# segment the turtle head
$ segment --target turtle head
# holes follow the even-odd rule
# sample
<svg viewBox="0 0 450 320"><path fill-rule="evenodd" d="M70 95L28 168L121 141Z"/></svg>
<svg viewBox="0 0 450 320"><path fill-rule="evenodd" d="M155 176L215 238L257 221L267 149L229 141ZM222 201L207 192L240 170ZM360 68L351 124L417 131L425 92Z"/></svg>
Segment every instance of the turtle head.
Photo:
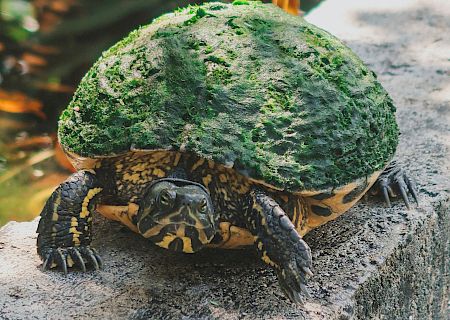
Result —
<svg viewBox="0 0 450 320"><path fill-rule="evenodd" d="M150 185L146 190L140 204L137 219L137 226L140 233L145 237L150 239L159 246L169 249L190 253L197 251L210 242L216 233L218 222L218 218L214 210L210 196L206 188L199 184L190 181L179 179L161 179Z"/></svg>

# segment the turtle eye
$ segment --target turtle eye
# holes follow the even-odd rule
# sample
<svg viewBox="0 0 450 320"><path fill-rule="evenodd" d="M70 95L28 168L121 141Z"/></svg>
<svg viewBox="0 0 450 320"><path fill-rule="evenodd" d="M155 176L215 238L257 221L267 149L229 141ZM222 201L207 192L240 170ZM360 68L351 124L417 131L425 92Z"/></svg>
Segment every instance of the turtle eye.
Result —
<svg viewBox="0 0 450 320"><path fill-rule="evenodd" d="M200 201L199 206L199 212L204 213L206 213L208 208L207 200L204 198Z"/></svg>
<svg viewBox="0 0 450 320"><path fill-rule="evenodd" d="M166 189L162 191L161 192L159 196L159 201L160 205L168 207L171 207L175 198L175 193Z"/></svg>

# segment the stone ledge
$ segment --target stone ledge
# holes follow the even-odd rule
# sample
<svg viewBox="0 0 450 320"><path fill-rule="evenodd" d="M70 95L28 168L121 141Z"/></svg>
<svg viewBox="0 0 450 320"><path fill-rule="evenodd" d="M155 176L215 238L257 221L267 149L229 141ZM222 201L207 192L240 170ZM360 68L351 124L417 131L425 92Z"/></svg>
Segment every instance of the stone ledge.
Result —
<svg viewBox="0 0 450 320"><path fill-rule="evenodd" d="M10 223L0 231L0 319L20 319L33 317L37 319L96 318L114 319L181 318L192 319L289 318L298 317L306 319L407 319L444 318L449 294L449 248L450 220L449 201L440 197L432 202L423 198L420 210L405 211L400 205L390 209L380 209L379 203L360 204L341 218L309 234L305 239L312 245L315 273L309 285L313 298L302 307L290 304L279 290L275 274L259 262L253 250L210 250L194 255L176 254L156 247L114 222L98 219L95 224L97 237L94 243L105 259L105 269L98 272L73 272L66 276L58 272L41 273L40 262L35 252L35 232L37 220L27 223Z"/></svg>
<svg viewBox="0 0 450 320"><path fill-rule="evenodd" d="M194 255L180 255L157 248L116 223L98 218L95 224L95 244L104 258L106 268L99 272L61 274L57 272L41 273L40 262L35 252L35 231L38 222L10 223L0 230L0 319L65 319L69 318L142 319L152 318L219 319L259 318L296 319L445 319L450 288L450 223L449 194L450 106L448 100L448 68L450 4L445 0L412 2L388 0L348 2L337 0L327 0L308 17L310 21L330 31L346 41L376 72L398 107L398 117L402 134L397 158L407 166L418 183L421 194L421 207L407 211L400 203L388 209L375 200L359 204L339 219L308 234L306 238L313 251L315 275L310 280L309 287L313 298L302 307L290 304L282 295L274 273L259 262L253 250L226 251L210 250Z"/></svg>

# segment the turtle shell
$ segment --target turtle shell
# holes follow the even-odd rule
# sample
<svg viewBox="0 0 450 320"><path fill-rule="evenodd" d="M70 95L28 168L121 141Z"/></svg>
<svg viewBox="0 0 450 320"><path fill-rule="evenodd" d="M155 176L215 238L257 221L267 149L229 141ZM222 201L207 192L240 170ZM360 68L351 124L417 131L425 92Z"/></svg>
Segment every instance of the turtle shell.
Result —
<svg viewBox="0 0 450 320"><path fill-rule="evenodd" d="M59 124L59 139L65 149L82 157L96 158L124 153L134 149L155 150L179 150L197 155L235 169L249 177L288 191L317 190L338 187L382 169L392 157L398 142L398 129L395 119L395 107L376 77L351 50L333 36L299 17L289 15L273 5L235 0L234 4L211 3L179 10L161 17L135 31L104 53L82 80L68 108L62 113Z"/></svg>

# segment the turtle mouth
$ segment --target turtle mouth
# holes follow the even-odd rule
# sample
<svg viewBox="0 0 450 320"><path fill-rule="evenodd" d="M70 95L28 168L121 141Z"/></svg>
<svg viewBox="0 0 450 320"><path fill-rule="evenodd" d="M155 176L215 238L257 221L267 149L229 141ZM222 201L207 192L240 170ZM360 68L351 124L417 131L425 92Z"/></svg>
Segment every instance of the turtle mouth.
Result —
<svg viewBox="0 0 450 320"><path fill-rule="evenodd" d="M162 213L160 214L156 213L151 217L154 223L165 226L168 225L191 227L200 230L205 230L211 228L215 228L213 220L212 222L213 217L207 214L202 214L188 206L183 206L178 210L168 214Z"/></svg>
<svg viewBox="0 0 450 320"><path fill-rule="evenodd" d="M153 220L156 225L165 226L173 226L173 228L178 230L179 229L183 227L189 227L194 228L200 230L205 230L210 228L214 228L214 226L210 223L205 224L199 221L191 221L184 219L180 219L180 221L177 221L165 219L157 220L155 219Z"/></svg>
<svg viewBox="0 0 450 320"><path fill-rule="evenodd" d="M192 247L191 240L190 238L182 237L177 237L171 238L169 237L168 247L163 246L160 244L158 245L173 251L180 252L193 253L194 251L190 249Z"/></svg>
<svg viewBox="0 0 450 320"><path fill-rule="evenodd" d="M195 226L191 226L184 223L179 223L161 224L157 223L143 234L144 237L148 238L157 245L164 248L180 252L191 253L195 252L199 250L211 241L215 234L215 228L206 228L199 229Z"/></svg>

